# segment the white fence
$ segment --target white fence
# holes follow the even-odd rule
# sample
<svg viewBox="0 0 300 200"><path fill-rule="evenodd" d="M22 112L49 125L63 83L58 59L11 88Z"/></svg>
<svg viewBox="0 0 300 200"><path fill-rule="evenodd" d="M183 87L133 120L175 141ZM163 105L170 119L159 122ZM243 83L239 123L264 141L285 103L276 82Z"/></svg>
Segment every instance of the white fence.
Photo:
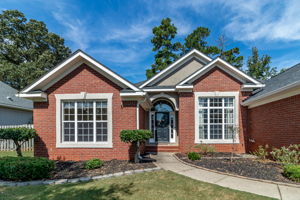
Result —
<svg viewBox="0 0 300 200"><path fill-rule="evenodd" d="M0 151L12 151L16 149L16 147L13 141L11 140L1 140L0 138ZM23 143L22 146L22 151L33 151L34 143L34 139L30 139L29 141ZM33 125L31 124L25 124L23 125L0 125L0 129L3 128L13 128L22 127L33 128Z"/></svg>

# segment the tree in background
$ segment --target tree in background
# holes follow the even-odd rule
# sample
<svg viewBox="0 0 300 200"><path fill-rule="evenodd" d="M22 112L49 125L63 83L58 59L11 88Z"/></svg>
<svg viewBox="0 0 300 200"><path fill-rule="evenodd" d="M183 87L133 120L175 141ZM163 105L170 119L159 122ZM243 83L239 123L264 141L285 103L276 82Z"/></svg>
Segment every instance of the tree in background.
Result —
<svg viewBox="0 0 300 200"><path fill-rule="evenodd" d="M70 55L71 51L69 48L64 45L64 39L53 33L49 32L46 26L43 22L31 19L28 21L24 15L24 14L16 10L5 10L0 16L0 80L19 90L26 86L56 65L56 64Z"/></svg>
<svg viewBox="0 0 300 200"><path fill-rule="evenodd" d="M155 52L157 52L155 56L155 63L146 72L147 78L150 78L164 69L170 64L176 60L179 56L184 54L193 49L197 49L207 55L214 57L218 56L222 58L237 68L241 68L243 65L243 56L240 56L239 48L236 47L225 51L225 40L224 36L219 37L219 46L208 45L207 39L210 35L210 30L205 27L198 27L190 34L185 38L184 44L179 43L181 42L172 43L172 41L175 37L177 33L177 28L171 22L171 18L166 18L161 21L161 25L153 28L153 33L154 35L151 41L154 47L151 49Z"/></svg>
<svg viewBox="0 0 300 200"><path fill-rule="evenodd" d="M220 52L220 50L215 46L209 46L207 40L206 42L206 38L210 35L210 31L208 28L204 27L198 27L190 34L185 38L185 42L182 49L182 54L184 54L193 49L196 49L202 52L207 55L214 56Z"/></svg>
<svg viewBox="0 0 300 200"><path fill-rule="evenodd" d="M153 47L152 51L157 52L155 56L155 62L156 63L152 64L151 69L146 70L146 75L148 79L150 78L165 68L175 60L178 58L178 55L175 53L180 49L181 45L179 42L173 43L172 41L175 37L177 33L177 28L171 23L171 19L169 18L164 18L166 19L162 19L161 24L158 26L153 28L153 33L154 35L151 41L154 47Z"/></svg>
<svg viewBox="0 0 300 200"><path fill-rule="evenodd" d="M247 74L255 78L260 80L264 80L268 79L277 74L277 72L276 68L270 66L271 61L271 57L268 55L264 55L260 57L259 54L258 49L255 47L253 47L252 50L252 55L248 58L247 65Z"/></svg>
<svg viewBox="0 0 300 200"><path fill-rule="evenodd" d="M218 47L219 53L218 51L218 56L226 61L232 65L239 69L242 68L243 64L243 56L240 56L240 52L238 47L233 48L228 50L225 50L227 45L226 46L227 41L224 34L220 34L222 35L218 38L217 44L218 42Z"/></svg>

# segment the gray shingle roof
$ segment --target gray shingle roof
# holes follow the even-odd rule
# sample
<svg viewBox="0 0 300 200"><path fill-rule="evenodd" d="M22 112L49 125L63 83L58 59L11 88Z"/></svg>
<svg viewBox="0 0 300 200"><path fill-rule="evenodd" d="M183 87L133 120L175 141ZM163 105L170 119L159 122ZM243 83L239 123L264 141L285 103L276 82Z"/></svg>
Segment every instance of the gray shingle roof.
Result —
<svg viewBox="0 0 300 200"><path fill-rule="evenodd" d="M264 83L265 85L266 86L246 100L254 99L252 98L257 98L271 92L273 92L277 90L300 81L300 63L290 68L284 72L268 80Z"/></svg>
<svg viewBox="0 0 300 200"><path fill-rule="evenodd" d="M10 107L18 109L28 109L32 110L33 108L33 102L29 100L21 98L15 96L18 92L17 90L4 83L0 81L0 106Z"/></svg>

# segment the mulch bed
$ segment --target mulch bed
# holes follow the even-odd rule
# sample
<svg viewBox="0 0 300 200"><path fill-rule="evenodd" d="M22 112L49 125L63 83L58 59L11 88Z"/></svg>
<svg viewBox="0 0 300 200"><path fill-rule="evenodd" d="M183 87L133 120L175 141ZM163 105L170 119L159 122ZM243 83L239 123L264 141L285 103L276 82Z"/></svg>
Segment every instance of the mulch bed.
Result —
<svg viewBox="0 0 300 200"><path fill-rule="evenodd" d="M248 158L242 155L236 154L232 162L230 160L230 153L226 155L223 153L205 156L200 159L202 160L194 161L189 160L186 154L179 153L175 155L180 159L186 162L202 167L209 169L227 173L242 176L259 179L281 182L296 184L300 184L288 179L282 175L283 171L281 164L270 161L263 162L253 158Z"/></svg>
<svg viewBox="0 0 300 200"><path fill-rule="evenodd" d="M108 174L127 171L129 170L133 170L150 168L154 168L156 167L152 162L140 163L134 163L122 160L112 160L108 161L105 161L103 166L101 168L89 170L84 168L84 161L75 162L73 161L57 161L55 162L55 166L56 166L54 171L52 171L51 178L49 179L64 179L75 178L91 176L103 175Z"/></svg>

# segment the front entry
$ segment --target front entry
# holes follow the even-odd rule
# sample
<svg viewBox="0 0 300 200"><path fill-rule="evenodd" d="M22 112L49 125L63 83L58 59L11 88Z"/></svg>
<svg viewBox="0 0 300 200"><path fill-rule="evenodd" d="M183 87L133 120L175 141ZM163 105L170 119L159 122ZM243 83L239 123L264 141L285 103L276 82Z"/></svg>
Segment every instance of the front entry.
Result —
<svg viewBox="0 0 300 200"><path fill-rule="evenodd" d="M155 115L155 121L156 131L155 130L156 137L156 141L159 142L169 142L169 132L170 128L169 127L170 123L169 116L169 112L156 112Z"/></svg>
<svg viewBox="0 0 300 200"><path fill-rule="evenodd" d="M149 118L150 122L150 127L154 137L149 140L150 143L175 143L176 132L175 113L174 109L172 104L165 100L159 100L154 103L153 109L152 107Z"/></svg>

